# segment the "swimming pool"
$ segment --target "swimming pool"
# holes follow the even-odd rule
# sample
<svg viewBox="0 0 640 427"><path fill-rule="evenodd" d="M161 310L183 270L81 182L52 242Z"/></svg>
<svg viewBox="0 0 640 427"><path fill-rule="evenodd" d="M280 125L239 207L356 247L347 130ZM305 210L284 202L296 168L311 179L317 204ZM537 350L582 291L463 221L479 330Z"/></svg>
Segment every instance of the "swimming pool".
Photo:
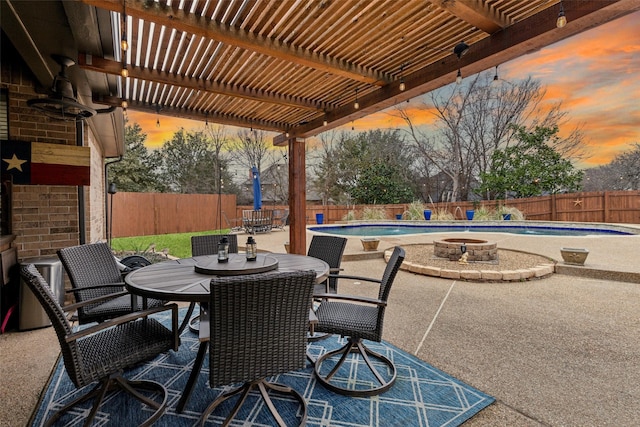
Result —
<svg viewBox="0 0 640 427"><path fill-rule="evenodd" d="M595 224L591 225L577 224L551 225L536 223L526 223L498 225L494 223L474 224L455 224L451 223L441 224L408 224L382 223L368 224L331 225L327 226L314 226L309 228L310 231L337 235L370 237L375 236L387 236L432 233L455 232L478 232L505 233L529 235L564 236L591 236L595 235L616 236L640 234L640 230L604 224Z"/></svg>

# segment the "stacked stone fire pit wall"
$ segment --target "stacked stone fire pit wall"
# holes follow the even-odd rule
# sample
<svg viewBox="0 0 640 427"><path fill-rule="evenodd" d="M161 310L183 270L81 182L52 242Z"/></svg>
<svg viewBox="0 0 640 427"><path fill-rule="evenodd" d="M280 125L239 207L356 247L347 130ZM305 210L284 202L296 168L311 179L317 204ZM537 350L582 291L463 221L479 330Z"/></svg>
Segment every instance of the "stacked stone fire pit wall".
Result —
<svg viewBox="0 0 640 427"><path fill-rule="evenodd" d="M468 256L467 261L472 262L482 261L487 262L496 261L498 258L497 244L494 242L489 242L485 240L456 238L451 238L434 241L434 256L448 259L451 261L458 261L462 255L461 247L465 245Z"/></svg>

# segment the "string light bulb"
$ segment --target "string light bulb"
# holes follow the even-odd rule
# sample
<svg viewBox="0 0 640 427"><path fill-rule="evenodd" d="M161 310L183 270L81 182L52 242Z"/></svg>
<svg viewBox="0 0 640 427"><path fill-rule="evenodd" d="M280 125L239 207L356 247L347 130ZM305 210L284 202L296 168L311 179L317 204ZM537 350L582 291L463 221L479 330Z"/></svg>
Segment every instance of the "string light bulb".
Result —
<svg viewBox="0 0 640 427"><path fill-rule="evenodd" d="M556 27L558 28L562 28L566 25L567 21L566 16L564 10L562 0L560 3L560 9L556 23Z"/></svg>
<svg viewBox="0 0 640 427"><path fill-rule="evenodd" d="M495 74L493 78L492 84L495 85L497 85L499 83L498 70L498 66L496 66L495 69Z"/></svg>
<svg viewBox="0 0 640 427"><path fill-rule="evenodd" d="M360 107L358 100L358 90L356 87L355 92L355 96L354 109L358 110Z"/></svg>
<svg viewBox="0 0 640 427"><path fill-rule="evenodd" d="M158 105L156 105L156 112L157 116L156 127L158 128L160 127L159 114L160 110L160 106Z"/></svg>
<svg viewBox="0 0 640 427"><path fill-rule="evenodd" d="M403 75L403 65L401 65L400 70L400 80L399 89L400 91L404 91L406 88Z"/></svg>
<svg viewBox="0 0 640 427"><path fill-rule="evenodd" d="M126 33L123 33L121 41L121 48L123 52L125 52L127 51L129 46L128 43Z"/></svg>
<svg viewBox="0 0 640 427"><path fill-rule="evenodd" d="M121 103L121 107L126 110L128 107L128 103L124 98Z"/></svg>
<svg viewBox="0 0 640 427"><path fill-rule="evenodd" d="M127 65L125 63L121 71L121 75L123 78L127 78L129 74L128 71Z"/></svg>
<svg viewBox="0 0 640 427"><path fill-rule="evenodd" d="M461 70L459 68L457 73L456 80L456 84L461 84L463 79L462 78Z"/></svg>

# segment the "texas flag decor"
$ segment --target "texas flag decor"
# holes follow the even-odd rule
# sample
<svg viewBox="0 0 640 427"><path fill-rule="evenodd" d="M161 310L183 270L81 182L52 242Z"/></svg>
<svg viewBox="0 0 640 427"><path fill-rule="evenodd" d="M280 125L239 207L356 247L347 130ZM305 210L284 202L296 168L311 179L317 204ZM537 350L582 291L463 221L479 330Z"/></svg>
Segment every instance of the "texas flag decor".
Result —
<svg viewBox="0 0 640 427"><path fill-rule="evenodd" d="M11 175L13 184L28 185L67 185L78 186L90 184L90 148L60 144L1 140L0 147L1 172L3 176L7 174Z"/></svg>

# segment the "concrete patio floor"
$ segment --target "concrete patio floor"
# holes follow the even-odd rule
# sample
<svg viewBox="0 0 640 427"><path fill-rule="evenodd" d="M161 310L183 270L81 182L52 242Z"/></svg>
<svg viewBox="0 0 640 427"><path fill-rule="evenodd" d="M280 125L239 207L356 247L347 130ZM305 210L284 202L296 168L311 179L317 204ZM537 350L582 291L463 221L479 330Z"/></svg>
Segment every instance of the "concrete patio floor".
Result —
<svg viewBox="0 0 640 427"><path fill-rule="evenodd" d="M555 271L563 272L543 279L523 282L479 283L436 278L400 271L391 293L385 324L384 339L457 378L495 397L497 401L464 424L471 426L635 426L640 412L640 369L637 361L640 354L640 265L635 255L640 245L640 236L568 237L465 233L465 237L479 238L488 237L497 242L499 248L520 250L548 256L559 261ZM25 426L59 352L55 336L51 328L27 332L13 332L0 336L0 357L2 361L0 426ZM364 252L358 238L350 238L342 265L344 273L379 278L385 267L381 252ZM283 253L289 230L256 235L259 249ZM561 262L559 247L583 247L590 251L585 267L568 267ZM439 233L381 238L380 249L411 243L431 243ZM373 289L348 281L340 283L340 291L374 293ZM239 244L243 245L245 236L239 235ZM314 233L308 232L307 244Z"/></svg>

